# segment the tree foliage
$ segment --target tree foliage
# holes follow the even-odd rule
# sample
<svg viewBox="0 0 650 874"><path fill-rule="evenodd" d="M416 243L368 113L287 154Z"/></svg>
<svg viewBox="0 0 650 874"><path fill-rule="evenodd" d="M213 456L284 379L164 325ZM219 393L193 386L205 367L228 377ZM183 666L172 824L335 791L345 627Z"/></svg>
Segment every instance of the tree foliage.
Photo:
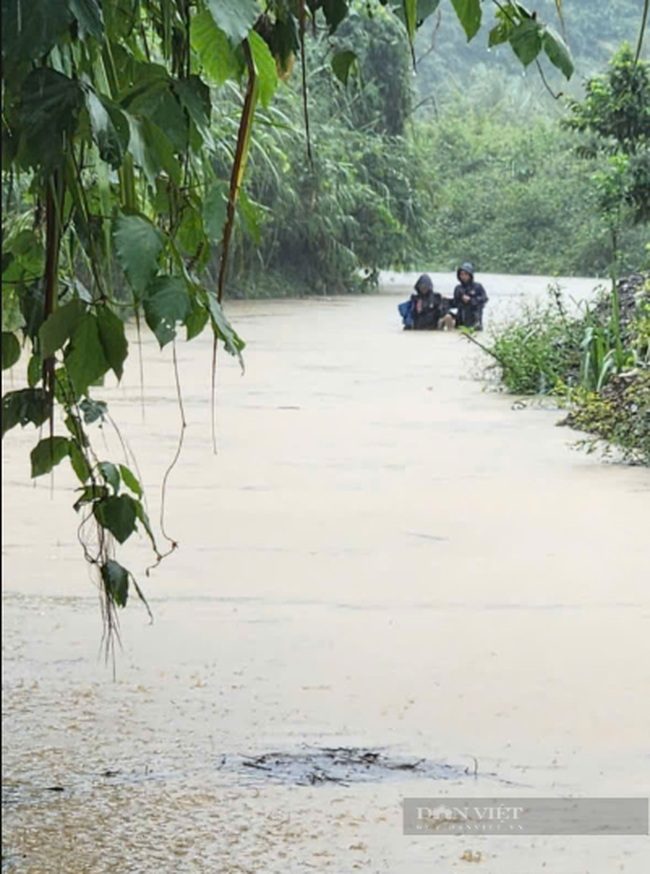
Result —
<svg viewBox="0 0 650 874"><path fill-rule="evenodd" d="M33 0L27 13L24 0L3 0L3 198L11 219L3 233L3 367L16 365L19 345L27 348L26 386L3 397L3 433L19 424L40 426L49 420L49 434L32 450L32 476L41 476L67 458L80 482L75 507L82 515L82 530L93 525L96 548L84 548L102 584L110 628L116 606L125 606L131 586L142 595L133 575L113 558L114 542L123 544L138 528L150 539L158 561L162 558L142 502L142 487L131 470L97 457L90 437L89 427L109 415L104 404L92 396L110 371L120 380L130 351L124 320L142 317L161 346L174 342L182 326L190 339L208 328L226 351L241 358L244 343L229 323L221 306L234 227L261 225L252 200L239 194L252 144L253 119L270 107L279 82L290 73L295 55L301 55L303 104L309 156L309 109L305 47L308 22L332 36L357 6L346 0L75 0ZM364 45L340 46L331 59L333 74L346 82L354 66L371 71L382 63L369 38ZM437 2L382 3L388 14L401 18L411 50L417 27L437 9ZM391 135L402 129L407 105L390 83L375 93L377 107L383 101L385 131ZM319 190L317 166L304 157L295 167L316 215L329 194ZM554 65L570 76L569 62L541 23L527 26ZM469 39L475 35L481 20L480 0L454 1L453 7ZM394 215L378 202L375 217L354 216L360 227L384 228L389 245ZM219 129L214 113L224 88L236 94L236 109ZM380 158L357 141L365 178L382 173ZM338 229L323 222L321 244L350 249ZM398 60L399 42L395 29L387 48L403 76L407 66ZM219 265L217 282L210 282L206 268L216 248ZM518 52L515 32L507 38L524 63L534 54L532 47ZM66 434L55 434L55 409L60 410ZM523 6L511 4L517 16L524 16Z"/></svg>

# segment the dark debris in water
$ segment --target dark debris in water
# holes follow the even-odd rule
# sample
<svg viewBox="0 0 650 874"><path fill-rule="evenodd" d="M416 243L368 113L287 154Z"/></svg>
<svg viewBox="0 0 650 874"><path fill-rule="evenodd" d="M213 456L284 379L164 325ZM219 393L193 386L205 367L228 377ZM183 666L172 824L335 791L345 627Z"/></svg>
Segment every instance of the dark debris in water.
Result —
<svg viewBox="0 0 650 874"><path fill-rule="evenodd" d="M274 752L253 756L244 755L227 757L221 766L223 770L235 770L246 774L250 777L279 783L299 785L320 785L330 783L345 785L362 782L383 782L389 779L422 778L435 779L458 779L466 775L463 770L450 764L419 759L389 755L377 750L351 747L325 747L311 750L307 749L296 753L286 752Z"/></svg>

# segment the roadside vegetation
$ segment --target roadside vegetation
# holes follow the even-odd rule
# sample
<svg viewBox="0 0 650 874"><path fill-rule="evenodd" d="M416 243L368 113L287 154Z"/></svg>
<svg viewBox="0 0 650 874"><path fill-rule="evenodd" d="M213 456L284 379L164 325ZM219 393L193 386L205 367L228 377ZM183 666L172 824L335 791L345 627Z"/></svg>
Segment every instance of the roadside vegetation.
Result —
<svg viewBox="0 0 650 874"><path fill-rule="evenodd" d="M620 250L621 233L632 228L647 236L650 213L650 66L637 60L629 46L623 46L611 61L606 74L592 77L587 83L584 101L573 100L563 126L578 134L577 160L601 162L588 181L594 197L594 212L609 240L611 290L593 304L582 304L580 315L569 316L559 285L551 287L547 303L524 308L517 317L495 328L489 343L480 344L496 363L503 386L515 394L553 394L570 408L564 423L589 434L581 443L591 451L599 446L608 451L618 447L625 459L650 465L650 273L636 273L619 280L620 267L630 268L627 258ZM643 258L641 247L637 251L638 263L650 268L650 244Z"/></svg>

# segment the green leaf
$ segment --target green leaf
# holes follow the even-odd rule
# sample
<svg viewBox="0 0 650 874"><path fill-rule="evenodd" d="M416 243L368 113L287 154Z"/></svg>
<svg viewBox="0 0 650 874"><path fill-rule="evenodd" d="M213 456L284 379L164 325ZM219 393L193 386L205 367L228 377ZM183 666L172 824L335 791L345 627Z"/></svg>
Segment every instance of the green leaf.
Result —
<svg viewBox="0 0 650 874"><path fill-rule="evenodd" d="M115 560L109 558L101 568L101 573L102 579L107 596L119 607L125 607L128 599L130 573Z"/></svg>
<svg viewBox="0 0 650 874"><path fill-rule="evenodd" d="M156 336L162 348L176 336L176 322L184 322L190 311L190 301L186 287L178 277L172 276L160 276L152 284L148 296L144 302L145 316L147 323Z"/></svg>
<svg viewBox="0 0 650 874"><path fill-rule="evenodd" d="M86 104L88 109L93 137L98 147L100 157L114 169L118 169L121 165L127 152L130 135L129 123L124 113L118 108L88 88L86 95Z"/></svg>
<svg viewBox="0 0 650 874"><path fill-rule="evenodd" d="M192 75L187 78L180 79L174 82L173 87L176 94L199 130L205 136L209 134L211 117L212 103L209 87L204 83L198 75Z"/></svg>
<svg viewBox="0 0 650 874"><path fill-rule="evenodd" d="M103 500L109 497L108 489L104 486L97 486L92 484L76 491L81 491L81 494L74 504L73 509L78 512L81 507L89 503Z"/></svg>
<svg viewBox="0 0 650 874"><path fill-rule="evenodd" d="M534 19L526 19L514 28L510 37L510 44L513 50L521 62L526 66L536 59L542 48L542 37L543 27Z"/></svg>
<svg viewBox="0 0 650 874"><path fill-rule="evenodd" d="M574 65L568 48L566 44L559 34L552 27L546 26L542 39L544 51L553 65L563 73L568 81L574 72Z"/></svg>
<svg viewBox="0 0 650 874"><path fill-rule="evenodd" d="M343 84L347 85L350 74L355 67L358 67L358 57L356 53L350 50L345 50L339 52L332 57L331 65L334 73Z"/></svg>
<svg viewBox="0 0 650 874"><path fill-rule="evenodd" d="M43 362L39 355L32 355L29 360L27 372L27 381L30 388L34 388L42 380L43 374L42 370L43 366Z"/></svg>
<svg viewBox="0 0 650 874"><path fill-rule="evenodd" d="M184 150L187 144L187 120L180 103L174 93L174 84L170 78L152 77L141 84L137 84L122 100L122 106L133 116L146 119L157 126L165 135L176 150L180 151Z"/></svg>
<svg viewBox="0 0 650 874"><path fill-rule="evenodd" d="M185 320L186 332L186 337L187 341L192 340L202 332L208 322L209 314L205 307L194 297L190 297L190 310Z"/></svg>
<svg viewBox="0 0 650 874"><path fill-rule="evenodd" d="M189 254L193 256L202 243L207 246L207 239L204 230L202 217L191 205L183 210L182 220L178 230L176 239L182 248Z"/></svg>
<svg viewBox="0 0 650 874"><path fill-rule="evenodd" d="M125 335L124 322L108 308L107 304L97 307L97 320L99 335L105 358L118 379L121 380L123 373L123 366L128 354L128 342Z"/></svg>
<svg viewBox="0 0 650 874"><path fill-rule="evenodd" d="M6 332L2 332L2 371L11 368L20 359L21 353L21 348L20 343L16 336L12 333Z"/></svg>
<svg viewBox="0 0 650 874"><path fill-rule="evenodd" d="M76 441L70 439L69 454L71 465L80 482L83 484L88 480L91 474L90 468L84 454Z"/></svg>
<svg viewBox="0 0 650 874"><path fill-rule="evenodd" d="M16 287L12 286L3 286L2 291L2 331L11 332L18 330L25 324L25 320L21 312L18 292Z"/></svg>
<svg viewBox="0 0 650 874"><path fill-rule="evenodd" d="M69 26L71 19L68 2L64 0L31 0L27 3L23 0L2 0L2 48L3 64L21 63L39 59L50 51L58 39Z"/></svg>
<svg viewBox="0 0 650 874"><path fill-rule="evenodd" d="M231 46L225 33L216 25L211 13L205 10L192 17L190 34L191 44L198 57L202 67L206 74L215 84L220 85L230 78L236 75L238 68Z"/></svg>
<svg viewBox="0 0 650 874"><path fill-rule="evenodd" d="M135 501L137 518L141 523L146 533L149 538L155 552L158 553L158 549L148 516L141 502L139 501Z"/></svg>
<svg viewBox="0 0 650 874"><path fill-rule="evenodd" d="M410 43L414 38L417 25L417 7L418 5L417 0L403 0L403 6L407 31Z"/></svg>
<svg viewBox="0 0 650 874"><path fill-rule="evenodd" d="M99 462L98 467L101 474L106 481L112 488L115 494L119 493L121 482L120 472L117 466L110 462Z"/></svg>
<svg viewBox="0 0 650 874"><path fill-rule="evenodd" d="M24 81L21 94L20 120L21 124L21 139L20 154L22 162L28 166L50 169L63 159L64 146L73 133L77 123L77 116L84 104L84 96L80 83L48 67L39 67L31 72Z"/></svg>
<svg viewBox="0 0 650 874"><path fill-rule="evenodd" d="M83 394L89 386L99 381L111 367L105 356L100 338L97 319L92 313L88 312L79 323L71 339L71 348L65 359L65 369L77 396Z"/></svg>
<svg viewBox="0 0 650 874"><path fill-rule="evenodd" d="M69 4L70 10L79 23L82 31L82 36L85 34L92 36L99 41L103 41L104 37L104 18L100 0L69 0Z"/></svg>
<svg viewBox="0 0 650 874"><path fill-rule="evenodd" d="M31 469L31 477L34 478L49 472L65 458L69 456L71 442L68 438L57 436L46 438L40 441L30 453Z"/></svg>
<svg viewBox="0 0 650 874"><path fill-rule="evenodd" d="M225 349L232 355L237 357L243 370L244 367L241 353L245 346L245 342L239 337L230 324L221 306L218 302L216 295L210 291L205 291L207 302L212 320L213 330L218 337L224 342Z"/></svg>
<svg viewBox="0 0 650 874"><path fill-rule="evenodd" d="M116 252L119 261L135 293L142 293L150 283L158 268L158 260L164 246L164 239L161 233L148 219L140 215L127 215L121 214L115 219L113 233Z"/></svg>
<svg viewBox="0 0 650 874"><path fill-rule="evenodd" d="M104 422L106 418L108 408L106 402L100 401L95 401L86 396L79 404L84 420L84 424L92 424L98 420Z"/></svg>
<svg viewBox="0 0 650 874"><path fill-rule="evenodd" d="M216 243L221 242L224 226L226 221L229 190L228 184L224 182L217 182L212 184L205 195L203 209L203 219L205 231L208 238L211 242Z"/></svg>
<svg viewBox="0 0 650 874"><path fill-rule="evenodd" d="M5 394L2 399L2 437L11 429L19 424L24 428L29 422L39 427L46 422L49 416L49 408L48 397L45 391L39 388L29 388Z"/></svg>
<svg viewBox="0 0 650 874"><path fill-rule="evenodd" d="M348 4L347 0L322 0L322 7L325 18L328 25L330 34L334 34L340 23L344 20L348 13Z"/></svg>
<svg viewBox="0 0 650 874"><path fill-rule="evenodd" d="M250 199L244 189L240 189L237 205L245 226L255 245L259 245L261 240L262 224L266 217L265 213L260 205Z"/></svg>
<svg viewBox="0 0 650 874"><path fill-rule="evenodd" d="M451 0L453 6L459 20L466 34L468 43L474 37L480 28L482 17L481 0Z"/></svg>
<svg viewBox="0 0 650 874"><path fill-rule="evenodd" d="M136 501L127 495L109 497L96 503L93 509L97 521L113 535L119 543L124 543L135 530L136 516Z"/></svg>
<svg viewBox="0 0 650 874"><path fill-rule="evenodd" d="M143 494L143 491L139 481L130 469L124 465L119 465L119 468L123 482L138 498L142 498Z"/></svg>
<svg viewBox="0 0 650 874"><path fill-rule="evenodd" d="M259 98L264 107L268 106L276 90L278 83L278 79L276 63L266 42L256 31L250 31L249 42L257 74L257 81L259 89Z"/></svg>
<svg viewBox="0 0 650 874"><path fill-rule="evenodd" d="M216 25L231 39L234 44L238 44L247 37L261 11L257 0L207 0L207 5Z"/></svg>
<svg viewBox="0 0 650 874"><path fill-rule="evenodd" d="M514 27L515 26L511 20L504 16L494 28L492 28L489 34L488 45L490 48L507 42L509 41Z"/></svg>
<svg viewBox="0 0 650 874"><path fill-rule="evenodd" d="M57 350L61 349L70 338L83 318L86 312L86 306L80 299L74 299L68 303L55 309L48 317L39 330L40 348L41 359L45 359L53 355Z"/></svg>

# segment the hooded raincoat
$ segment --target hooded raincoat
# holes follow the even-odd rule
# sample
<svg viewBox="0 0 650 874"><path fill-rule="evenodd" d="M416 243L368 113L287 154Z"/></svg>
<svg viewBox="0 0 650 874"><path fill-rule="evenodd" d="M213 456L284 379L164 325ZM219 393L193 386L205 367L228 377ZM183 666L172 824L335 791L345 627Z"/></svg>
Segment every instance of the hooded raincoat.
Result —
<svg viewBox="0 0 650 874"><path fill-rule="evenodd" d="M474 281L474 269L472 264L468 262L461 265L457 272L458 284L454 291L453 306L458 312L456 321L458 327L462 326L482 329L483 308L488 301L488 296L482 284ZM463 283L460 278L461 271L468 273L470 278L468 282ZM463 301L463 296L469 297L469 302Z"/></svg>

